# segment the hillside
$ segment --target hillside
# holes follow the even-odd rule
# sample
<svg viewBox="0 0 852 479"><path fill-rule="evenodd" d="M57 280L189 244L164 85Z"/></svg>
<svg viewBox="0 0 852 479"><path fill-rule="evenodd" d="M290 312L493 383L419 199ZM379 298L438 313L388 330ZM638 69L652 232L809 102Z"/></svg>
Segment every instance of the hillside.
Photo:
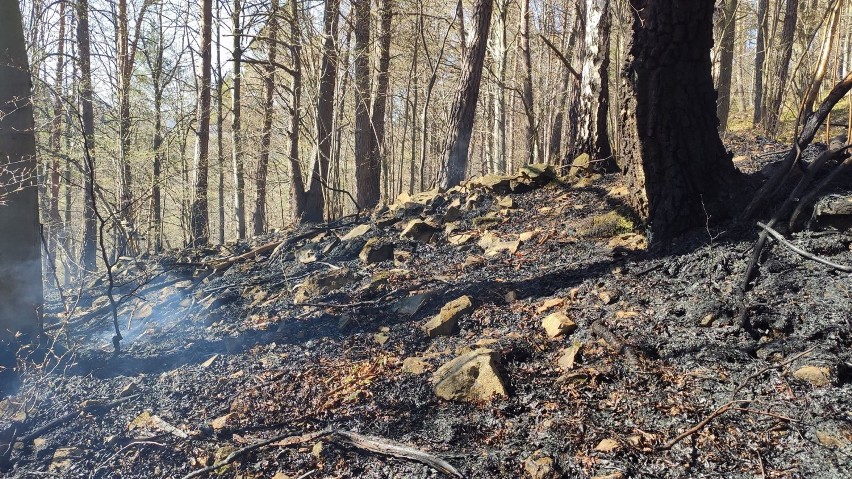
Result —
<svg viewBox="0 0 852 479"><path fill-rule="evenodd" d="M730 224L698 230L663 251L646 251L646 240L622 205L625 189L617 176L556 178L548 168L529 167L510 177L480 177L446 193L428 192L404 198L373 214L256 239L252 245L180 253L124 262L116 272L117 296L127 296L119 311L124 351L114 359L105 279L93 280L82 295L66 335L60 334L50 354L35 351L16 394L0 403L4 416L15 419L0 431L0 443L9 443L2 477L180 477L229 459L210 476L249 478L358 477L439 477L454 470L469 478L630 477L852 477L852 308L849 276L812 262L776 244L767 253L754 289L745 296L752 323L764 335L755 340L737 328L737 287L747 266L755 231ZM851 233L828 230L798 235L791 241L837 263L852 264ZM272 445L238 451L273 437Z"/></svg>

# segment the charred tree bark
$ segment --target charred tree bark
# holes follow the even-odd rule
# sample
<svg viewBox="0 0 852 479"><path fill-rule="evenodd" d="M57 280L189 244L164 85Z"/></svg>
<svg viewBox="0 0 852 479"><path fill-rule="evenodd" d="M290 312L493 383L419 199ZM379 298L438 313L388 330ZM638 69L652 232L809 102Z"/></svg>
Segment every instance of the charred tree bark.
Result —
<svg viewBox="0 0 852 479"><path fill-rule="evenodd" d="M375 162L372 153L375 148L375 137L371 123L372 118L370 113L371 99L370 50L370 0L355 0L353 4L355 19L354 29L355 43L354 73L355 79L355 171L357 195L357 203L363 208L369 209L377 205L380 198L380 165Z"/></svg>
<svg viewBox="0 0 852 479"><path fill-rule="evenodd" d="M304 222L317 223L323 222L326 199L324 188L327 183L333 143L334 101L338 63L336 47L336 41L338 36L339 16L339 0L326 0L324 8L323 29L324 40L316 110L317 154L313 162L309 187L306 197L304 212L297 212Z"/></svg>
<svg viewBox="0 0 852 479"><path fill-rule="evenodd" d="M711 71L710 51L713 41L713 0L682 2L678 0L631 0L634 18L632 39L623 74L622 138L632 207L649 223L652 243L663 243L689 228L727 215L738 174L718 135L716 111L716 98Z"/></svg>
<svg viewBox="0 0 852 479"><path fill-rule="evenodd" d="M211 72L212 0L202 0L201 31L202 35L200 49L202 63L199 89L198 124L196 138L195 174L194 199L191 207L190 218L191 245L195 247L209 244L208 172L209 168L209 145L211 94Z"/></svg>
<svg viewBox="0 0 852 479"><path fill-rule="evenodd" d="M457 185L465 178L468 162L468 155L480 85L484 59L486 51L494 0L477 0L474 11L475 27L471 44L463 64L461 78L451 110L449 125L449 134L446 142L445 155L446 175L441 183L441 187L447 189Z"/></svg>
<svg viewBox="0 0 852 479"><path fill-rule="evenodd" d="M576 147L576 153L588 153L594 162L595 170L611 172L618 171L611 150L607 124L607 115L609 103L609 80L610 6L609 0L589 0L586 5L585 26L585 47L581 77L580 98Z"/></svg>
<svg viewBox="0 0 852 479"><path fill-rule="evenodd" d="M90 161L85 161L84 188L85 192L84 227L81 255L81 266L83 270L91 272L97 269L97 226L96 222L94 190L95 172L89 169L95 165L94 148L95 148L94 129L93 90L92 92L91 69L90 38L88 15L88 0L77 0L77 40L79 71L80 73L79 92L81 107L81 116L80 120L85 144L85 148L90 156Z"/></svg>
<svg viewBox="0 0 852 479"><path fill-rule="evenodd" d="M0 43L3 47L0 53L0 155L0 199L4 203L0 210L0 318L0 338L10 340L20 334L35 336L41 332L41 311L43 299L41 268L41 258L35 129L31 91L31 82L21 15L18 2L6 0L0 3Z"/></svg>
<svg viewBox="0 0 852 479"><path fill-rule="evenodd" d="M719 47L720 51L720 61L717 88L718 97L717 102L717 114L720 124L719 128L722 132L727 130L731 101L731 88L733 68L734 46L736 35L736 19L738 0L726 0L723 10L723 30Z"/></svg>

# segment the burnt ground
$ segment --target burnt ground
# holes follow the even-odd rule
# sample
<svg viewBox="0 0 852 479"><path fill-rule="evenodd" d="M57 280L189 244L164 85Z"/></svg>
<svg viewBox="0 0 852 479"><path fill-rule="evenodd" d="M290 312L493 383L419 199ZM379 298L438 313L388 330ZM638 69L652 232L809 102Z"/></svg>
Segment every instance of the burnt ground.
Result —
<svg viewBox="0 0 852 479"><path fill-rule="evenodd" d="M51 352L38 351L19 364L23 376L13 395L0 405L6 433L13 428L18 441L6 449L2 477L181 477L248 444L282 433L302 434L332 427L382 438L440 456L469 477L662 477L852 477L852 285L849 278L773 244L765 254L755 286L746 296L751 321L762 335L756 340L736 327L737 291L757 233L751 229L725 223L696 231L661 252L648 252L628 216L620 216L624 191L615 176L573 184L556 182L508 197L483 187L453 192L427 206L411 203L397 212L398 224L353 219L256 240L253 247L275 239L302 238L215 275L196 265L248 251L247 245L197 254L177 253L121 265L119 294L128 294L118 315L125 339L120 357L112 357L110 318L104 304L102 279L83 293L67 330L52 330L58 339ZM220 477L438 477L442 474L422 464L330 443L313 441L289 447L265 447L249 453L213 474ZM508 396L473 402L448 401L435 396L430 379L437 366L480 345L496 351ZM463 206L454 235L471 234L469 241L456 246L441 232L431 242L400 238L400 230L410 219L423 217L439 223L455 198ZM827 231L797 234L792 241L838 263L852 264L852 232ZM446 303L465 294L472 299L474 310L461 318L457 334L429 339L420 328ZM313 274L347 266L355 278L342 287L294 306L295 289ZM357 255L370 237L395 243L394 259L366 266ZM572 334L549 340L541 326L543 316L562 310L578 325ZM508 241L530 231L516 251L487 256L477 242L487 232ZM661 447L722 407L726 408L703 427L666 450ZM371 224L361 237L340 241L356 224ZM574 344L580 347L571 368L559 359ZM603 339L595 323L617 336Z"/></svg>

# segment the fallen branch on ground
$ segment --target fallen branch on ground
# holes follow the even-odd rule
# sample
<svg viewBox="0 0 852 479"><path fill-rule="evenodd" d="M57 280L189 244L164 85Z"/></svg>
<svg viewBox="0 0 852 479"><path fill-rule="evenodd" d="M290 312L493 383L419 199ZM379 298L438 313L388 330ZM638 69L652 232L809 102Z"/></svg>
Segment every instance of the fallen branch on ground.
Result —
<svg viewBox="0 0 852 479"><path fill-rule="evenodd" d="M75 418L84 414L100 412L106 411L131 400L138 398L140 394L136 394L118 399L110 402L105 402L94 400L84 401L77 410L70 412L51 421L20 438L19 441L23 443L28 443L41 436L47 432L66 423Z"/></svg>
<svg viewBox="0 0 852 479"><path fill-rule="evenodd" d="M714 419L728 411L735 405L740 403L751 402L747 400L734 400L726 403L717 409L694 426L690 428L656 449L661 451L670 449L675 445L684 439L698 432L702 429Z"/></svg>
<svg viewBox="0 0 852 479"><path fill-rule="evenodd" d="M628 344L603 324L602 320L597 320L592 324L591 329L593 333L594 333L603 339L619 352L624 354L627 361L632 367L638 367L640 363L639 358L635 347Z"/></svg>
<svg viewBox="0 0 852 479"><path fill-rule="evenodd" d="M852 266L842 265L828 260L808 252L794 245L783 237L782 235L769 226L759 222L756 224L766 231L771 236L784 246L803 257L843 272L852 273Z"/></svg>
<svg viewBox="0 0 852 479"><path fill-rule="evenodd" d="M750 375L732 392L731 397L734 398L745 385L750 381L760 376L769 371L782 368L809 354L816 349L812 347L778 364L769 366L758 371Z"/></svg>
<svg viewBox="0 0 852 479"><path fill-rule="evenodd" d="M183 477L182 479L191 479L200 477L232 463L249 452L268 446L289 447L324 438L334 443L380 454L414 461L424 464L448 475L459 478L464 477L460 472L447 462L440 458L419 450L384 439L351 432L328 428L317 432L300 435L282 434L247 446L232 452L226 458L211 465L195 471Z"/></svg>

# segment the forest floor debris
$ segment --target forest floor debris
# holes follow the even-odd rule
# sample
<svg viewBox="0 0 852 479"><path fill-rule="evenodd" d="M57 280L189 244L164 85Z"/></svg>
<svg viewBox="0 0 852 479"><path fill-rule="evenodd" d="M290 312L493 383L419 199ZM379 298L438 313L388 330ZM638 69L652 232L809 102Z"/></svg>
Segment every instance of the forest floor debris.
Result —
<svg viewBox="0 0 852 479"><path fill-rule="evenodd" d="M552 170L532 169L517 175L483 177L446 193L434 191L404 198L369 217L257 239L253 246L176 254L129 262L118 274L124 342L122 355L112 358L109 312L103 309L102 280L90 284L68 324L57 305L48 317L60 339L50 353L30 357L15 393L0 402L1 477L180 477L213 473L218 477L435 477L439 463L466 477L663 477L851 477L852 473L852 295L849 275L810 261L785 247L773 246L762 261L760 279L746 295L752 327L762 335L756 340L737 330L737 285L747 266L756 231L721 223L692 233L663 253L645 250L645 238L624 210L624 189L615 175L584 182L559 181ZM852 232L832 231L800 234L789 242L840 265L852 263ZM772 159L759 155L736 162L739 167L756 172ZM392 245L376 257L364 250Z"/></svg>

